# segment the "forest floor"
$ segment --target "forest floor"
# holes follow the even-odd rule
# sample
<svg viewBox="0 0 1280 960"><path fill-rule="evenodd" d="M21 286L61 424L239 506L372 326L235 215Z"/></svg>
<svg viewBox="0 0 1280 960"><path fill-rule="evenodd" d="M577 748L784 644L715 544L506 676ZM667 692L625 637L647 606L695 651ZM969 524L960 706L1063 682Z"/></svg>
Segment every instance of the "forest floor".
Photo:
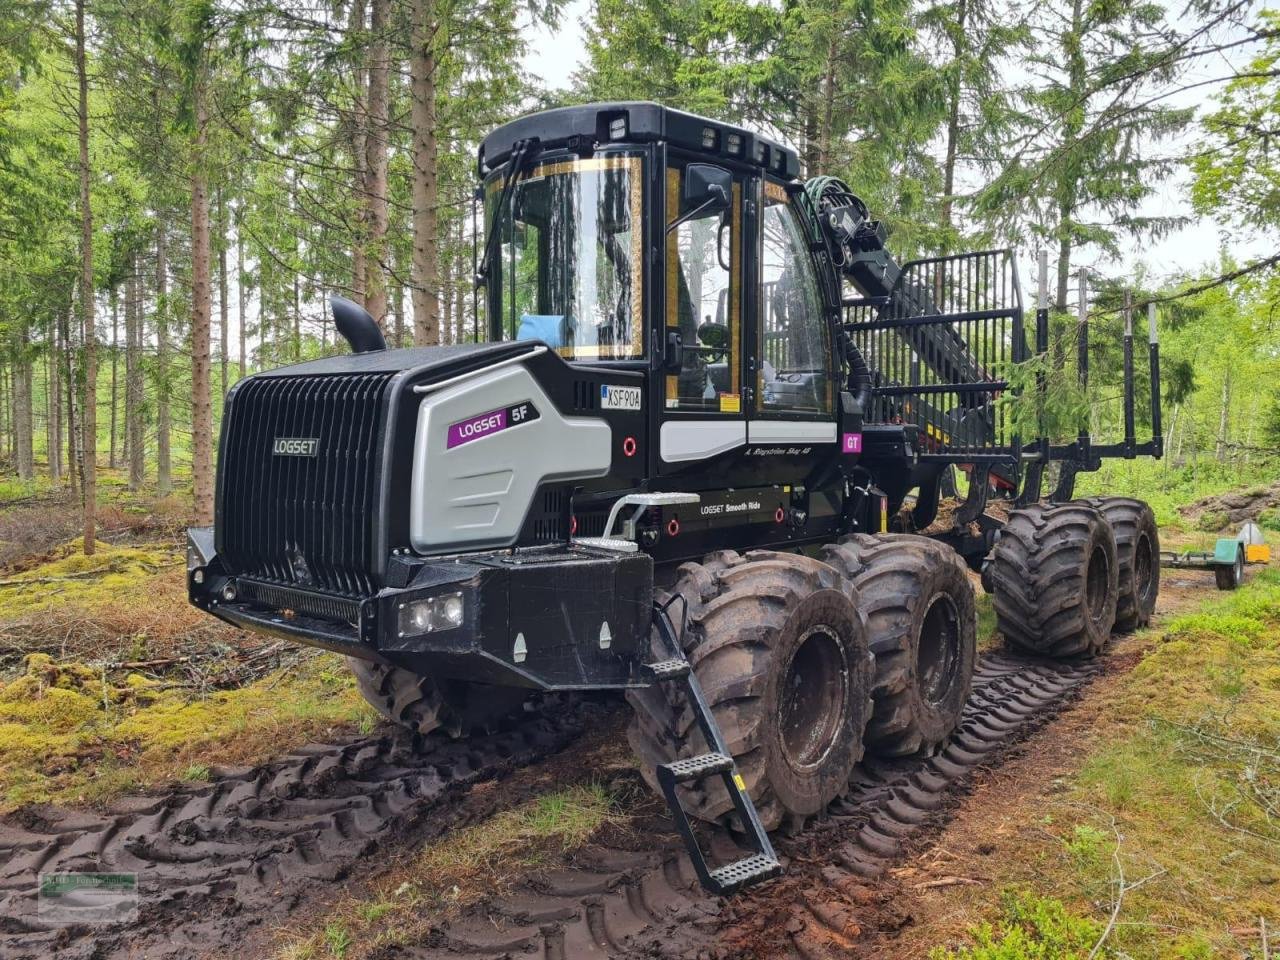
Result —
<svg viewBox="0 0 1280 960"><path fill-rule="evenodd" d="M36 489L11 499L0 511L0 813L30 803L51 802L101 806L123 793L172 781L198 782L220 764L252 763L314 739L371 729L377 718L358 693L341 657L296 647L238 631L201 613L186 602L185 531L189 518L177 498L154 500L130 494L119 471L105 470L101 479L98 546L95 556L83 557L75 511L67 495Z"/></svg>
<svg viewBox="0 0 1280 960"><path fill-rule="evenodd" d="M976 960L1239 957L1266 960L1263 927L1280 940L1280 572L1275 562L1231 595L1215 591L1211 574L1165 571L1157 617L1149 629L1116 641L1105 671L1043 726L972 773L883 877L857 894L837 949L799 949L804 921L788 921L785 949L724 940L706 956L850 956ZM289 647L236 631L195 613L185 602L182 510L174 503L134 498L108 473L100 551L90 561L78 555L64 505L38 494L0 510L0 815L24 824L34 810L78 808L113 815L132 793L187 796L253 765L332 750L308 744L394 743L358 694L339 657ZM295 959L397 956L411 944L439 944L441 927L536 876L568 868L587 848L639 849L670 828L634 772L624 737L625 711L606 712L563 754L564 736L534 750L539 760L497 776L493 766L458 788L440 822L428 829L414 820L379 838L378 857L356 858L327 884L312 884L278 916L265 909L250 938L234 940L243 955ZM1196 529L1206 509L1162 530L1165 545L1210 549L1215 533ZM981 647L999 655L990 603L979 596ZM216 956L231 944L204 940Z"/></svg>

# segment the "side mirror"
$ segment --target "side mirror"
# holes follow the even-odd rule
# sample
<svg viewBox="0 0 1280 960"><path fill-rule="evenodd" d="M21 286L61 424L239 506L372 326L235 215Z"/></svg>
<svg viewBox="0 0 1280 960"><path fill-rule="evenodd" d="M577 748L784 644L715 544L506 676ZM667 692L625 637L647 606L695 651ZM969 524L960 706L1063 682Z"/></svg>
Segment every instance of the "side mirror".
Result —
<svg viewBox="0 0 1280 960"><path fill-rule="evenodd" d="M666 232L670 233L683 223L707 214L729 210L733 176L727 169L709 164L689 164L685 169L684 185L681 200L681 208L684 212L667 226Z"/></svg>
<svg viewBox="0 0 1280 960"><path fill-rule="evenodd" d="M732 186L732 175L729 170L712 164L694 163L688 165L685 170L681 209L686 212L696 208L702 213L716 212L728 209Z"/></svg>

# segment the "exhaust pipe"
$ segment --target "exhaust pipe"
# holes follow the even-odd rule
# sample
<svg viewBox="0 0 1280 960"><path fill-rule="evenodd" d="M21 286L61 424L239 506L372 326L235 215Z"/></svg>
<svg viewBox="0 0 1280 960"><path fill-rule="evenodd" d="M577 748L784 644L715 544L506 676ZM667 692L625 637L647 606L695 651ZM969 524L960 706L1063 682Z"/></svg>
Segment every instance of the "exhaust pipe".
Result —
<svg viewBox="0 0 1280 960"><path fill-rule="evenodd" d="M348 342L355 354L387 350L386 341L374 318L364 309L353 301L337 295L331 295L329 302L337 332Z"/></svg>

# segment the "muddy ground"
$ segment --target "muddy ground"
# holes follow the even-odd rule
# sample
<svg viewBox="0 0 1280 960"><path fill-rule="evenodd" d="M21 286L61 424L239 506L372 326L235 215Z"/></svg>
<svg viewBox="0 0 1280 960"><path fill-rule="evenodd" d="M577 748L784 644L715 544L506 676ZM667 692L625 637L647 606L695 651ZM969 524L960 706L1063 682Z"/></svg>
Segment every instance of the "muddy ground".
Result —
<svg viewBox="0 0 1280 960"><path fill-rule="evenodd" d="M1032 799L1079 759L1092 686L1125 673L1140 656L1140 641L1124 638L1104 661L1082 667L1028 662L996 650L984 656L962 729L938 756L906 762L866 764L849 795L797 835L777 841L788 870L783 879L728 902L704 896L661 806L645 794L629 764L623 738L626 708L597 702L553 702L508 731L467 743L416 739L389 729L306 747L256 767L212 769L208 782L116 799L103 813L30 806L0 819L0 957L257 957L280 956L295 933L320 925L339 898L358 897L412 861L417 851L556 786L603 779L613 794L627 798L623 817L598 832L588 844L496 878L483 898L442 908L409 937L370 954L382 957L534 956L545 957L920 957L939 934L938 915L947 911L948 889L983 883L982 863L1018 838L1003 811ZM116 926L51 924L40 919L35 896L37 875L71 870L137 872L141 895L137 918ZM1165 570L1158 615L1161 619L1196 606L1213 590L1211 577ZM703 837L718 860L740 856L727 834Z"/></svg>

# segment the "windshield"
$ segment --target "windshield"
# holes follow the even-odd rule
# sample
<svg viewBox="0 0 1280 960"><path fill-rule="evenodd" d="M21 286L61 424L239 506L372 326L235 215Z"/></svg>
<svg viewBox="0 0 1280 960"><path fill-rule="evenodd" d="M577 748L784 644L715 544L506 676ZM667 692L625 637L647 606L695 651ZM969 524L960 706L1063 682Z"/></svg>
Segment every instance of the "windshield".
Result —
<svg viewBox="0 0 1280 960"><path fill-rule="evenodd" d="M490 337L500 340L541 339L567 359L632 358L643 356L641 320L641 158L633 156L612 156L548 162L534 167L516 181L501 220L489 276ZM486 232L492 227L501 191L500 173L485 183Z"/></svg>

